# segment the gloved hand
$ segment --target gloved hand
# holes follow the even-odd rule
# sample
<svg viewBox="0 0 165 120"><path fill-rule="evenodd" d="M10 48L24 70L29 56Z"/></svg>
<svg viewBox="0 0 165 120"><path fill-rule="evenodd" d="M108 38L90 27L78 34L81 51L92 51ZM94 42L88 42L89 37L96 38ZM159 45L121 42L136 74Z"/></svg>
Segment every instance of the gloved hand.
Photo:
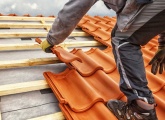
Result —
<svg viewBox="0 0 165 120"><path fill-rule="evenodd" d="M162 44L160 44L158 48L158 50L155 55L149 63L149 65L152 65L151 70L152 73L154 74L158 73L157 72L159 68L159 73L162 74L163 72L164 69L165 71L165 44L160 45Z"/></svg>
<svg viewBox="0 0 165 120"><path fill-rule="evenodd" d="M43 40L45 41L42 41L40 45L43 51L47 53L51 53L52 52L51 49L53 46L54 45L49 44L47 40Z"/></svg>

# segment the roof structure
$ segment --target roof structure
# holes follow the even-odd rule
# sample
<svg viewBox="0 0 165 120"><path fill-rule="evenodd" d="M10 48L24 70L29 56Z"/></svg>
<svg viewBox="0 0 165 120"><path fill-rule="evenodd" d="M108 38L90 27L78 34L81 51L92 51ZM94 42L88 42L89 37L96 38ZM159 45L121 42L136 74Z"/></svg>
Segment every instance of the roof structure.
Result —
<svg viewBox="0 0 165 120"><path fill-rule="evenodd" d="M115 24L116 20L115 18L106 16L105 17L85 15L71 34L65 41L58 46L54 46L53 51L54 54L47 54L43 52L35 41L36 37L38 37L42 40L44 40L49 29L54 19L51 17L41 17L0 16L0 39L2 43L0 45L1 56L3 56L0 60L1 77L0 81L1 85L0 88L1 104L2 120L9 120L16 119L47 120L56 119L61 120L65 119L70 120L116 120L115 116L106 108L105 103L110 99L120 99L126 101L126 97L124 95L119 89L119 76L113 56L112 52L110 32ZM148 44L142 47L142 49L149 86L153 92L158 106L156 107L159 120L164 120L165 106L165 99L164 95L165 91L165 72L161 75L153 75L150 71L151 66L148 65L149 61L157 49L157 35ZM53 92L51 94L49 87L50 87ZM42 73L44 73L44 78L42 74Z"/></svg>

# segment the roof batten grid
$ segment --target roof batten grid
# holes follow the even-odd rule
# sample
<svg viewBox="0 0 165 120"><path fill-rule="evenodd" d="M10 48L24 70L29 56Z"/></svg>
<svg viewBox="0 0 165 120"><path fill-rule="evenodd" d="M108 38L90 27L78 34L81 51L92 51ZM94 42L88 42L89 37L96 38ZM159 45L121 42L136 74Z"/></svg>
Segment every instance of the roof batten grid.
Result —
<svg viewBox="0 0 165 120"><path fill-rule="evenodd" d="M104 50L94 49L94 48L86 52L79 49L75 49L70 52L65 54L65 56L60 55L59 60L62 56L66 58L64 60L68 61L67 56L67 54L74 54L84 62L78 62L73 59L73 61L69 61L71 63L66 62L71 70L67 70L64 72L59 74L49 73L45 73L48 78L47 79L50 86L54 91L57 95L60 102L60 107L64 114L68 120L72 119L77 120L75 119L80 119L86 115L86 120L96 119L95 120L99 119L109 120L110 115L112 120L116 120L116 119L109 110L105 107L104 103L109 99L112 98L125 100L125 98L118 88L119 76L113 59L112 50L109 44L104 43L108 41L108 36L104 37L99 33L98 35L96 34L94 35L99 36L101 42L110 47ZM164 80L162 75L155 76L150 73L148 68L150 67L147 63L147 59L153 55L152 52L156 50L153 42L148 46L143 46L144 51L145 51L143 55L146 60L146 69L147 77L149 80L149 86L154 93L156 97L156 101L158 102L158 107L156 108L158 111L158 119L163 120L165 105L164 98L165 97L161 95L164 93ZM83 97L82 100L85 99L84 101L77 102L83 104L77 104L74 94L70 94L74 96L70 96L66 93L72 91L68 91L64 92L62 91L68 87L65 82L70 82L71 86L69 86L71 90L75 88L78 93L86 96L89 95L88 97ZM96 63L96 66L100 66L102 67L95 67L90 69L91 71L86 72L84 68L78 69L81 63L82 67L87 66L84 61L89 61L93 59ZM102 21L95 18L91 21L86 18L90 18L85 16L86 20L82 25L88 22L94 21L97 26ZM93 92L89 92L86 88L90 88ZM62 54L64 51L62 53L60 48L58 53ZM105 31L104 27L103 29L96 29L98 30ZM107 95L103 93L107 93L109 92L112 93ZM66 75L65 77L57 77ZM70 73L76 74L74 76ZM77 69L71 69L75 67ZM65 84L59 84L63 82ZM83 87L87 85L89 87ZM99 110L101 106L101 112ZM95 68L100 68L96 70ZM42 89L41 87L37 89ZM79 78L74 77L76 76ZM82 84L78 83L81 82ZM24 92L26 91L21 90ZM58 81L55 80L58 79ZM107 117L108 114L108 119Z"/></svg>
<svg viewBox="0 0 165 120"><path fill-rule="evenodd" d="M23 83L22 82L21 87L22 85L21 89L19 84L12 84L8 86L12 86L12 90L8 87L4 86L0 86L1 96L6 95L19 93L31 91L43 89L48 88L44 86L46 85L42 85L36 81L37 82L33 81L35 82L31 82L28 84L29 86L22 86L24 84L28 85L27 84L28 83ZM1 66L1 69L11 68L15 67L14 68L30 66L38 65L43 64L48 64L52 61L48 61L52 59L54 61L52 58L48 59L46 58L39 58L37 59L29 59L29 61L25 60L19 60L13 61L13 63L10 61L5 61L5 64L4 62L0 62ZM81 42L81 41L76 43L72 42L66 43L65 42L60 45L64 47L66 47L65 48L69 46L69 47L84 46L94 46L101 45L100 43L93 41ZM34 19L37 17L33 17L33 19L30 18L32 17L26 18L28 17L16 17L6 16L2 16L3 20L5 19L6 20L23 21L34 21L32 20L36 21L45 20L44 17L40 19ZM34 49L39 48L39 46L34 44L32 44L32 47L28 48L30 46L27 46L25 44L25 49L22 45L20 49L18 49L16 47L16 50L22 50L26 49L26 47L30 50L31 49L34 47ZM84 36L89 35L83 32L82 33L81 35L80 34L75 32L76 33L73 33L75 36ZM7 46L2 45L3 49L6 46L5 50L10 50L14 49L15 50L15 48L10 48L6 47ZM20 26L16 26L16 28L23 28ZM8 46L14 47L13 45L9 45L8 43ZM3 66L6 64L7 64L7 66ZM9 38L9 36L5 37L8 38ZM18 35L19 36L17 33L16 36ZM2 88L6 87L5 88L5 89ZM39 37L41 36L36 36ZM35 85L33 86L30 85ZM31 28L30 26L29 28ZM45 61L46 59L46 63ZM54 63L56 62L52 62ZM42 83L44 83L43 81ZM49 19L48 20L49 22ZM57 117L58 119L58 116Z"/></svg>

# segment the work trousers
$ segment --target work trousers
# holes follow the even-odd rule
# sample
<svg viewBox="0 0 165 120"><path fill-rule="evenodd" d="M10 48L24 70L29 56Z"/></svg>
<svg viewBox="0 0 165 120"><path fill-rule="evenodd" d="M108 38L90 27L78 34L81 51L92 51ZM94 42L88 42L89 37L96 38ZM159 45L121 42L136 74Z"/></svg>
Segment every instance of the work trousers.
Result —
<svg viewBox="0 0 165 120"><path fill-rule="evenodd" d="M146 78L146 76L144 64L141 50L141 46L147 44L152 38L161 33L165 30L165 1L163 0L155 0L153 3L146 5L138 16L137 16L132 24L128 30L124 32L119 31L118 26L116 25L113 30L111 35L112 37L112 43L113 51L118 70L120 74L120 90L126 95L128 102L129 103L130 103L134 100L140 99L150 104L152 104L155 102L153 96L152 92L148 87L148 82Z"/></svg>

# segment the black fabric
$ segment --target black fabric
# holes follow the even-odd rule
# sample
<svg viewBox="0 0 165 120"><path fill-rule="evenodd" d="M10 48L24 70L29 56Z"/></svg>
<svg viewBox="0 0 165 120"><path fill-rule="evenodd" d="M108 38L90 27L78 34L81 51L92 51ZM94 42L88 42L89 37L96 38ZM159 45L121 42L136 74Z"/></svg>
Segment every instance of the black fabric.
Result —
<svg viewBox="0 0 165 120"><path fill-rule="evenodd" d="M165 31L163 32L159 35L159 37L158 41L160 45L165 45Z"/></svg>
<svg viewBox="0 0 165 120"><path fill-rule="evenodd" d="M152 18L147 22L140 28L131 35L128 39L129 42L135 44L140 45L144 45L148 43L152 38L161 33L164 31L165 31L165 10L163 10L163 11L159 13Z"/></svg>
<svg viewBox="0 0 165 120"><path fill-rule="evenodd" d="M147 44L152 38L161 33L165 30L165 10L163 10L159 13L158 13L154 16L147 22L137 30L129 37L128 36L123 34L122 37L117 36L116 31L117 26L113 29L112 34L112 42L113 52L118 68L118 70L120 74L120 89L126 96L129 104L130 103L137 99L143 99L145 102L147 98L147 102L151 104L155 103L154 98L152 94L152 92L148 87L148 83L146 77L145 69L142 55L140 46L143 45ZM145 1L139 0L140 1L137 1L141 3ZM157 12L155 11L153 10L153 12ZM124 68L124 73L123 71Z"/></svg>
<svg viewBox="0 0 165 120"><path fill-rule="evenodd" d="M145 4L152 3L154 1L152 0L136 0L138 4Z"/></svg>
<svg viewBox="0 0 165 120"><path fill-rule="evenodd" d="M134 100L139 99L142 99L138 97L146 98L150 104L153 104L155 102L151 91L148 87L148 83L146 77L145 71L144 64L141 51L140 48L140 46L132 44L126 44L122 46L116 51L116 47L112 42L114 56L116 61L119 62L118 59L120 57L121 62L123 66L119 65L118 68L120 75L120 90L127 96L128 102L129 103L130 103ZM123 77L123 73L121 67L124 67L125 73L127 77L132 88L130 89L126 83ZM136 94L134 90L138 91L137 92L137 94ZM120 56L117 55L117 52L118 52ZM123 40L122 43L124 42Z"/></svg>
<svg viewBox="0 0 165 120"><path fill-rule="evenodd" d="M104 2L105 6L109 9L111 9L107 2Z"/></svg>

